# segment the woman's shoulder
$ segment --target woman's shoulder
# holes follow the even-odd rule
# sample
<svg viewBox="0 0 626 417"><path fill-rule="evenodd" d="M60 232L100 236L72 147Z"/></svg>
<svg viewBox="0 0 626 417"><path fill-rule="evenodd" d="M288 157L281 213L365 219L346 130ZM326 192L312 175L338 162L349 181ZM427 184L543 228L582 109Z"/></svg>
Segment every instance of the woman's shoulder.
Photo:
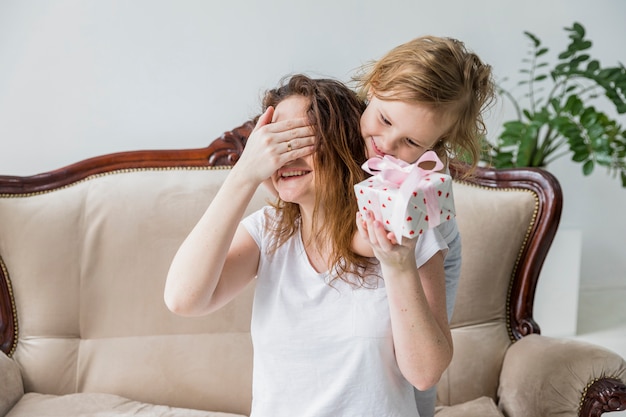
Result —
<svg viewBox="0 0 626 417"><path fill-rule="evenodd" d="M256 229L257 230L263 230L268 220L276 217L277 213L275 208L271 206L263 206L244 217L241 222L249 231Z"/></svg>

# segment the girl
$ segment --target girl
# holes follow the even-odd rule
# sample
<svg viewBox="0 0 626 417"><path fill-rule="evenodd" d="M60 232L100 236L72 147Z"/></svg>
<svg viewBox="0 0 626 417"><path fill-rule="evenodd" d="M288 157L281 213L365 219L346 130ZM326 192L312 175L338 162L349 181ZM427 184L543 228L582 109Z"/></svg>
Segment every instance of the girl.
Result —
<svg viewBox="0 0 626 417"><path fill-rule="evenodd" d="M165 287L165 302L172 312L184 315L206 314L226 304L256 277L256 285L251 330L254 348L252 417L279 416L418 416L412 386L425 390L437 382L452 357L452 343L445 310L445 298L436 301L437 309L431 310L415 263L416 238L401 246L385 243L387 232L376 221L368 220L368 238L381 243L373 246L377 259L357 255L349 245L358 230L353 218L357 209L352 186L366 177L360 166L366 159L365 147L358 128L363 104L340 82L294 76L285 84L265 95L264 110L241 156L201 219L181 246L172 263ZM278 202L242 219L243 212L258 186L270 176ZM223 206L232 208L224 213Z"/></svg>
<svg viewBox="0 0 626 417"><path fill-rule="evenodd" d="M486 131L482 115L494 98L495 90L490 66L483 63L477 55L467 50L463 43L456 39L428 36L424 36L395 47L380 59L364 67L355 78L360 97L369 103L361 118L361 131L370 157L389 155L413 164L426 150L434 150L446 165L459 163L459 156L465 156L473 168L479 160L480 142ZM420 239L430 239L440 242L446 249L440 250L436 245L415 254L423 287L432 309L436 309L438 301L445 297L448 320L452 317L461 264L461 239L454 219L426 232ZM430 417L434 415L436 393L434 388L427 393L416 391L416 398L421 417ZM375 245L396 243L390 234L382 244L367 233L372 226L371 219L362 219L358 215L357 220L362 237ZM366 245L360 246L357 239L354 245L356 252L369 257L374 252Z"/></svg>

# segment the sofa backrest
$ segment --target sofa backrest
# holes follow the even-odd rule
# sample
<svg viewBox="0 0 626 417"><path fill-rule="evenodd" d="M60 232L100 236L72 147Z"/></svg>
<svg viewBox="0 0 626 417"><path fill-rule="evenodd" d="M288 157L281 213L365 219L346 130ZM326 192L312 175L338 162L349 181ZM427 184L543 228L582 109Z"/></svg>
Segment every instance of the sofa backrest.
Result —
<svg viewBox="0 0 626 417"><path fill-rule="evenodd" d="M210 316L199 318L178 317L168 311L162 299L167 269L177 248L203 212L228 173L228 168L208 166L235 163L251 127L249 123L227 133L202 150L130 152L94 158L56 171L32 177L0 177L0 349L14 357L22 369L25 390L53 394L81 392L107 392L150 403L245 414L250 410L252 351L249 330L253 283L244 295ZM532 300L539 271L557 227L560 213L560 189L552 176L540 170L495 171L479 169L473 178L455 181L454 193L463 242L463 261L461 281L452 322L455 351L453 362L438 386L440 404L455 404L486 395L495 398L503 353L515 339L540 331L532 319ZM268 194L259 189L247 212L264 206Z"/></svg>
<svg viewBox="0 0 626 417"><path fill-rule="evenodd" d="M246 413L250 402L251 370L251 346L249 334L251 291L213 315L195 319L178 317L168 311L163 302L163 288L169 264L177 248L203 212L228 172L224 169L181 169L159 170L147 169L115 172L92 177L59 189L16 197L3 196L0 200L0 253L11 283L17 318L17 343L13 355L21 367L26 391L54 394L81 392L106 392L120 394L137 400L183 407ZM261 190L250 205L250 211L263 205L265 199Z"/></svg>
<svg viewBox="0 0 626 417"><path fill-rule="evenodd" d="M495 399L503 360L506 350L515 339L510 331L508 301L517 261L524 246L526 237L533 224L537 197L527 190L511 189L504 190L477 186L457 181L454 185L454 193L457 212L457 220L462 236L462 260L461 277L451 323L454 346L454 359L438 385L438 404L453 405L485 396Z"/></svg>

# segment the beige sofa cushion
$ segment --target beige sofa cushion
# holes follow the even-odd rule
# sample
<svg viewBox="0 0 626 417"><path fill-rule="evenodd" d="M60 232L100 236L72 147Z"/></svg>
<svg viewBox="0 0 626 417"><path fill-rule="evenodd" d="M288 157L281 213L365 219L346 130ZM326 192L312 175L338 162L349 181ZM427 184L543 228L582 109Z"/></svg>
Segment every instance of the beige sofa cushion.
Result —
<svg viewBox="0 0 626 417"><path fill-rule="evenodd" d="M71 417L112 417L121 416L156 417L245 417L245 415L195 410L148 404L129 400L119 396L108 394L90 393L74 394L59 396L30 393L24 396L6 417L24 417L28 416L47 417L68 417L68 412L72 412Z"/></svg>
<svg viewBox="0 0 626 417"><path fill-rule="evenodd" d="M452 329L469 325L500 321L504 323L507 312L507 305L505 301L508 297L514 267L519 256L519 252L526 238L536 204L536 198L533 193L523 190L498 190L483 188L456 182L453 187L457 210L457 221L463 237L463 256L461 277L451 324Z"/></svg>
<svg viewBox="0 0 626 417"><path fill-rule="evenodd" d="M436 417L503 417L503 414L498 409L493 399L489 397L481 397L471 401L453 406L443 406L437 407L435 414Z"/></svg>
<svg viewBox="0 0 626 417"><path fill-rule="evenodd" d="M508 351L504 361L498 394L500 408L509 416L541 417L546 416L565 416L578 415L580 403L570 401L576 399L580 400L591 383L604 377L615 378L622 381L626 379L626 363L624 359L605 348L577 340L553 338L539 335L529 335L516 342ZM610 394L607 390L604 394L607 402L617 405L618 394L612 400Z"/></svg>
<svg viewBox="0 0 626 417"><path fill-rule="evenodd" d="M19 399L24 393L21 375L19 368L15 362L8 357L2 352L0 352L0 416L3 416Z"/></svg>
<svg viewBox="0 0 626 417"><path fill-rule="evenodd" d="M247 414L251 400L252 348L249 334L253 286L229 305L214 314L199 318L178 317L167 310L163 300L164 283L171 259L184 238L202 214L229 171L222 169L179 169L122 171L94 177L58 190L19 197L0 197L0 251L12 284L18 320L18 344L13 356L21 369L25 392L58 395L88 392L115 394L141 402L205 410ZM260 189L247 212L265 205L267 193Z"/></svg>
<svg viewBox="0 0 626 417"><path fill-rule="evenodd" d="M511 278L536 205L535 195L529 191L519 190L496 190L455 182L454 187L458 224L462 232L463 246L462 255L463 259L461 275L451 326L454 343L454 355L451 363L438 384L437 401L439 405L448 405L462 404L480 397L496 399L502 363L505 353L512 342L507 325L507 300L511 285Z"/></svg>

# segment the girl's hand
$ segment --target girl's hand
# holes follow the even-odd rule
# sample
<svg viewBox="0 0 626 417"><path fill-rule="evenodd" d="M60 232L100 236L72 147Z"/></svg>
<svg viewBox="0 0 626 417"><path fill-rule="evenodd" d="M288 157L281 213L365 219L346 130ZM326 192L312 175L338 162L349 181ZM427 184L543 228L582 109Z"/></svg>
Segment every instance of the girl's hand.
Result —
<svg viewBox="0 0 626 417"><path fill-rule="evenodd" d="M248 175L252 176L251 180L261 183L268 178L278 169L290 162L308 155L314 151L315 136L307 118L288 120L272 123L274 108L270 106L260 118L248 139L242 155L233 169L237 168Z"/></svg>
<svg viewBox="0 0 626 417"><path fill-rule="evenodd" d="M394 234L386 230L381 222L375 219L373 213L368 212L366 217L357 212L357 226L361 239L369 242L375 256L381 263L390 267L403 269L410 268L415 268L415 246L418 239L403 239L403 244L398 244Z"/></svg>

